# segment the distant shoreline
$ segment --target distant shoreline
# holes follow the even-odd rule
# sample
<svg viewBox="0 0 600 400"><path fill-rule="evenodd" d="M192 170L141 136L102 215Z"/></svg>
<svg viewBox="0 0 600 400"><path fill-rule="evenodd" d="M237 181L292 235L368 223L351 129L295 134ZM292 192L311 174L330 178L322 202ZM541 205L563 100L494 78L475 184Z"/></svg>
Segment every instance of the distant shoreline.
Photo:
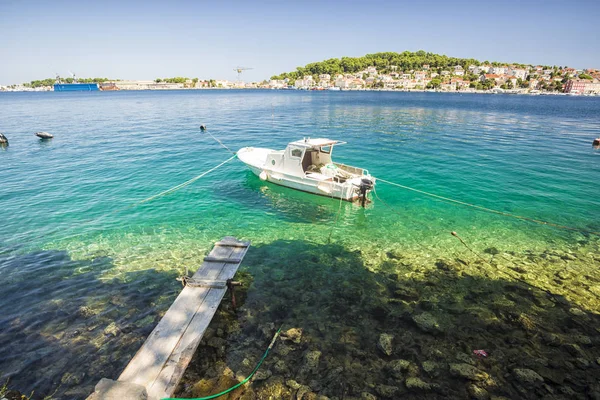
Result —
<svg viewBox="0 0 600 400"><path fill-rule="evenodd" d="M337 90L333 92L387 92L410 93L433 93L456 94L478 94L493 95L498 94L515 95L538 96L557 96L580 97L600 97L600 94L585 94L552 92L530 92L515 90L473 90L455 91L435 90L413 89L383 89L379 88L375 89L368 88L352 89L345 89ZM253 88L182 88L148 89L132 89L110 90L100 90L97 92L150 92L173 91L229 91L233 90L238 91L244 90L253 91L259 90L264 91L287 91L310 92L332 92L332 90L319 90L297 89L285 88L287 89L251 87ZM54 92L54 90L13 90L0 90L0 93L11 93Z"/></svg>

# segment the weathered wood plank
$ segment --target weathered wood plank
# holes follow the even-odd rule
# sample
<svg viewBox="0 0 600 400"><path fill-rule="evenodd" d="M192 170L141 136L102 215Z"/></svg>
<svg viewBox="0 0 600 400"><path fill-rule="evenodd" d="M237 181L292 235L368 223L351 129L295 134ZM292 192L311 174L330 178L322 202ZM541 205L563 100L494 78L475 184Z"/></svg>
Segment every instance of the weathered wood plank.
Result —
<svg viewBox="0 0 600 400"><path fill-rule="evenodd" d="M251 242L239 242L227 241L223 240L225 241L220 241L215 243L215 246L219 246L236 247L249 247L250 243Z"/></svg>
<svg viewBox="0 0 600 400"><path fill-rule="evenodd" d="M184 371L191 360L195 352L221 301L225 294L226 290L212 288L205 298L203 303L196 314L178 343L158 377L152 385L147 388L149 396L159 398L171 397L175 391ZM238 269L238 265L229 264L224 267L219 276L220 280L232 279ZM247 248L237 248L235 255L242 259L247 252Z"/></svg>
<svg viewBox="0 0 600 400"><path fill-rule="evenodd" d="M204 261L212 262L216 262L229 263L237 264L241 263L242 259L232 257L228 258L224 257L212 257L208 256L204 258Z"/></svg>
<svg viewBox="0 0 600 400"><path fill-rule="evenodd" d="M145 386L149 394L149 399L154 399L171 396L176 388L200 341L226 291L220 284L233 277L248 249L249 242L240 242L231 237L225 237L222 241L218 242L209 254L207 258L192 278L195 281L218 283L218 287L192 286L185 287L143 345L130 362L121 375L118 380ZM235 259L237 263L221 261Z"/></svg>
<svg viewBox="0 0 600 400"><path fill-rule="evenodd" d="M185 287L140 349L118 379L146 386L153 382L167 360L172 351L208 293L209 289L201 287ZM194 278L216 279L226 263L204 263L194 275ZM228 257L233 253L235 248L215 247L210 254L215 257Z"/></svg>

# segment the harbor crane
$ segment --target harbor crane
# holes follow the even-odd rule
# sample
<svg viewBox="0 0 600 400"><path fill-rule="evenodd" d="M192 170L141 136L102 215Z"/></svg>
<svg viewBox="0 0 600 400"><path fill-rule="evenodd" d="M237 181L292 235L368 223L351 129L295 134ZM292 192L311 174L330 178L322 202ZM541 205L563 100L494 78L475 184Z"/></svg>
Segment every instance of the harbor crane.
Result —
<svg viewBox="0 0 600 400"><path fill-rule="evenodd" d="M239 66L233 69L233 70L237 72L238 76L237 78L238 82L241 81L241 76L242 72L246 70L250 70L254 68L243 67L239 67Z"/></svg>

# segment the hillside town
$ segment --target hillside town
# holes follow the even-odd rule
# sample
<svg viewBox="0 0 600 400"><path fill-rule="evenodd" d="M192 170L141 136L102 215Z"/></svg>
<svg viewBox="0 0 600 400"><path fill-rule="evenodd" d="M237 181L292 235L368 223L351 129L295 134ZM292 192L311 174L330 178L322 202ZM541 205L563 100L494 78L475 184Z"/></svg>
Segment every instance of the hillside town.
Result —
<svg viewBox="0 0 600 400"><path fill-rule="evenodd" d="M515 93L563 93L577 95L600 95L600 71L595 69L577 70L572 68L532 66L526 68L514 66L471 65L466 69L459 65L452 68L431 68L426 64L419 70L400 71L395 65L390 67L391 72L381 73L373 66L353 74L339 74L335 76L323 74L317 76L307 75L292 82L288 80L270 80L269 88L291 88L307 90L316 89L363 90L372 89L415 91L428 90L450 92L478 92L485 91Z"/></svg>
<svg viewBox="0 0 600 400"><path fill-rule="evenodd" d="M298 79L272 79L268 81L246 83L242 81L214 80L201 80L197 78L175 78L148 80L108 80L98 83L98 89L102 91L137 90L231 89L285 89L308 90L367 90L495 93L532 94L561 94L594 96L600 94L600 70L592 69L583 70L565 67L522 66L506 65L469 65L466 69L459 65L449 68L431 68L425 63L420 70L401 70L395 66L388 67L386 72L380 72L374 65L355 73L338 74L334 76L329 74L305 75ZM0 91L53 91L53 85L45 81L34 81L46 83L39 85L25 84L5 86L0 86Z"/></svg>

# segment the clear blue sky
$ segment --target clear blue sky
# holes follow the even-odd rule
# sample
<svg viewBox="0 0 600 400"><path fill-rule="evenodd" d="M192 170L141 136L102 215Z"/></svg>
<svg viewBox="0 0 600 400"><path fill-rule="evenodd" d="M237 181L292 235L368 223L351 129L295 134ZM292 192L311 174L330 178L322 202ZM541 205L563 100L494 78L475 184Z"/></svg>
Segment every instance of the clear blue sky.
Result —
<svg viewBox="0 0 600 400"><path fill-rule="evenodd" d="M600 68L600 0L562 0L528 1L504 0L492 2L455 0L365 1L175 1L38 1L0 0L0 84L10 84L51 77L56 73L67 76L70 70L82 77L105 77L125 79L148 79L177 76L236 80L234 69L237 65L255 68L243 74L243 80L261 80L308 63L334 57L357 56L382 51L422 50L458 57L471 57L483 60L571 66L578 68Z"/></svg>

